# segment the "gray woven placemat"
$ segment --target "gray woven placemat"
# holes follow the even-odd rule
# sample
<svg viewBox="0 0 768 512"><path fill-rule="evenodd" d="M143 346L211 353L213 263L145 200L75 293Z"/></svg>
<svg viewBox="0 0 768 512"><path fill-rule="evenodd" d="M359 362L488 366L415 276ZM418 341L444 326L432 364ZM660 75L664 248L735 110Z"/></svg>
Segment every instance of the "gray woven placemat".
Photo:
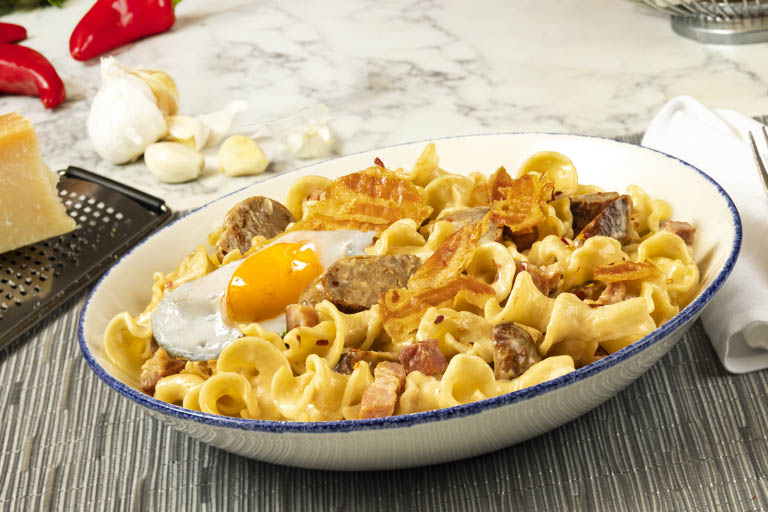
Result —
<svg viewBox="0 0 768 512"><path fill-rule="evenodd" d="M171 430L107 388L84 363L77 345L76 329L84 295L69 302L22 341L0 351L0 403L3 407L0 431L0 510L228 510L232 509L304 511L411 510L723 510L754 511L768 509L768 371L731 376L720 365L699 321L683 338L678 345L653 368L616 397L569 424L527 442L491 454L449 464L401 471L344 473L312 471L277 466L246 459L209 446ZM623 139L640 142L638 136Z"/></svg>

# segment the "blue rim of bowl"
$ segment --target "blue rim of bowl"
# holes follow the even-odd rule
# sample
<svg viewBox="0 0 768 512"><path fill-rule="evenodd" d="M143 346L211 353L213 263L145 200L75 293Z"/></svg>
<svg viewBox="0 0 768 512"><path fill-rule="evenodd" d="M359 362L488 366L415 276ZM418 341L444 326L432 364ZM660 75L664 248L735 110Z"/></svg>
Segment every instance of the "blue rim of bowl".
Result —
<svg viewBox="0 0 768 512"><path fill-rule="evenodd" d="M534 398L589 378L630 358L660 341L695 318L723 285L732 271L740 251L742 240L742 227L739 212L727 192L711 177L696 167L676 157L654 149L618 140L597 136L539 132L500 132L493 133L443 137L396 144L359 152L303 166L260 182L248 185L191 210L146 238L127 252L102 276L89 294L80 316L78 327L79 345L86 362L102 381L120 394L134 402L178 420L186 420L217 427L276 434L288 433L321 434L399 428L474 415L493 409ZM677 315L649 334L624 348L591 364L559 377L524 389L475 402L441 409L384 418L319 422L300 422L244 419L211 414L195 411L163 402L130 387L111 375L95 359L87 346L83 325L93 295L112 270L141 245L182 219L215 202L251 187L257 187L269 181L322 163L397 147L449 140L492 136L550 136L595 139L657 153L682 164L696 172L711 184L725 200L732 217L734 232L734 242L730 253L723 267L708 287Z"/></svg>

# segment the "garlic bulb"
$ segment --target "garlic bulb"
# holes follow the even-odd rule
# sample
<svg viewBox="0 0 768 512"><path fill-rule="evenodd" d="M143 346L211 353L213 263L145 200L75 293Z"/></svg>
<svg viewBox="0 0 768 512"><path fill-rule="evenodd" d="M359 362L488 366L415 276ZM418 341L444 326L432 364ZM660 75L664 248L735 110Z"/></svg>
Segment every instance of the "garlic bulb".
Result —
<svg viewBox="0 0 768 512"><path fill-rule="evenodd" d="M155 96L158 106L163 114L167 116L175 115L178 111L179 97L178 89L174 81L167 73L156 70L131 70L124 68L147 83Z"/></svg>
<svg viewBox="0 0 768 512"><path fill-rule="evenodd" d="M167 183L180 183L196 179L201 175L204 164L204 157L199 153L185 145L173 142L158 142L147 147L144 156L145 164L152 174L160 180Z"/></svg>
<svg viewBox="0 0 768 512"><path fill-rule="evenodd" d="M148 84L129 70L120 65L112 56L101 60L102 84L93 101L87 121L88 134L98 154L103 158L115 164L120 164L132 161L139 157L149 145L158 140L167 132L167 125L162 111L158 106L157 98Z"/></svg>

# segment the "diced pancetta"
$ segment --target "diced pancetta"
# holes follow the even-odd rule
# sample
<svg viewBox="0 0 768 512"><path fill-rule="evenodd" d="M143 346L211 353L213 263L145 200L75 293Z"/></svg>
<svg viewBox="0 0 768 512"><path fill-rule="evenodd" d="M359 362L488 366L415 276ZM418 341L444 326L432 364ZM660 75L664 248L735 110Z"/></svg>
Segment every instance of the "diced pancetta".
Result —
<svg viewBox="0 0 768 512"><path fill-rule="evenodd" d="M438 340L434 339L429 339L422 341L416 342L401 349L399 353L399 359L405 370L408 373L415 371L419 371L425 375L431 375L444 372L448 364L445 357L438 347Z"/></svg>
<svg viewBox="0 0 768 512"><path fill-rule="evenodd" d="M550 265L542 266L533 264L529 262L521 261L515 261L517 272L526 271L530 274L534 284L543 294L548 296L552 290L556 288L563 274L559 264L555 263Z"/></svg>
<svg viewBox="0 0 768 512"><path fill-rule="evenodd" d="M158 348L150 359L144 362L141 368L140 379L140 388L145 392L149 394L154 394L155 386L160 379L167 376L179 373L185 366L188 361L170 357L164 349Z"/></svg>
<svg viewBox="0 0 768 512"><path fill-rule="evenodd" d="M674 233L681 237L688 246L692 246L694 244L696 228L688 222L674 221L666 221L660 228L660 230Z"/></svg>
<svg viewBox="0 0 768 512"><path fill-rule="evenodd" d="M404 388L406 374L405 370L401 364L386 361L378 364L374 371L374 382L364 390L361 400L360 419L365 419L391 416L394 412L397 401Z"/></svg>
<svg viewBox="0 0 768 512"><path fill-rule="evenodd" d="M289 331L299 326L312 327L318 324L319 321L317 313L313 307L301 304L292 304L287 306L286 307L286 331Z"/></svg>

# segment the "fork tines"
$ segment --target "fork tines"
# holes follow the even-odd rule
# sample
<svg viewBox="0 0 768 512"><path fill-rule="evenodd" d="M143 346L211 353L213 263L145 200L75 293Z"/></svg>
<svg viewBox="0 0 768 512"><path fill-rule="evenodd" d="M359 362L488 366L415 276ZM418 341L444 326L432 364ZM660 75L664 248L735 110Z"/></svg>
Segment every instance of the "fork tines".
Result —
<svg viewBox="0 0 768 512"><path fill-rule="evenodd" d="M766 170L766 166L759 151L752 132L750 132L749 137L751 142L754 158L766 192L768 195L768 171ZM761 130L765 144L768 146L768 131L764 125Z"/></svg>

